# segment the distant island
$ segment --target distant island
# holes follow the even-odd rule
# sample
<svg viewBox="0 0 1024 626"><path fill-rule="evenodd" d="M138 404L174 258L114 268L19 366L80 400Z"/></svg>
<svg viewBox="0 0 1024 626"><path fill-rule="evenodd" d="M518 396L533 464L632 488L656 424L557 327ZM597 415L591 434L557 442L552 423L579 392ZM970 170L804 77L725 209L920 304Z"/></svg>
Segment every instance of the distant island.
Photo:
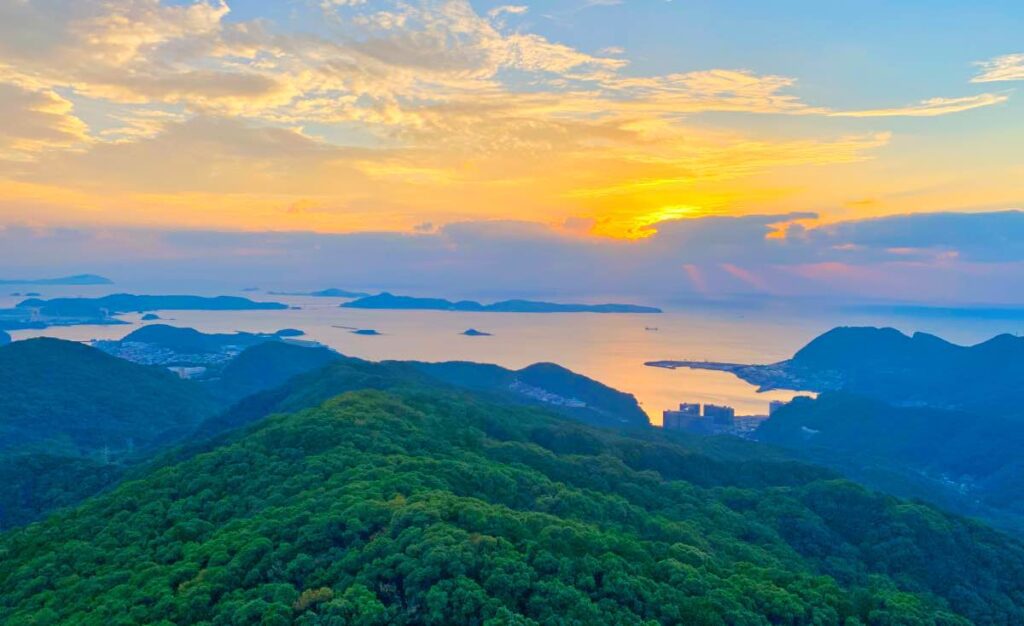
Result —
<svg viewBox="0 0 1024 626"><path fill-rule="evenodd" d="M208 297L189 295L150 295L115 294L96 298L57 298L48 300L36 299L24 300L16 306L20 309L37 309L42 315L68 317L92 316L104 317L120 313L164 310L280 310L289 308L285 304L274 302L260 302L241 297L231 296Z"/></svg>
<svg viewBox="0 0 1024 626"><path fill-rule="evenodd" d="M662 313L660 308L628 304L566 304L524 300L508 300L487 304L469 300L453 301L437 298L424 298L394 295L384 292L377 295L364 297L350 302L342 303L340 307L349 308L398 310L423 310L518 313L632 313L649 314Z"/></svg>
<svg viewBox="0 0 1024 626"><path fill-rule="evenodd" d="M117 314L158 310L210 310L217 311L262 310L280 310L289 308L285 304L274 302L259 302L240 297L228 296L207 297L184 295L147 295L116 294L95 298L61 298L49 299L29 298L18 303L15 308L0 309L0 330L40 329L55 326L127 324L124 320L118 319Z"/></svg>
<svg viewBox="0 0 1024 626"><path fill-rule="evenodd" d="M287 296L331 297L346 298L363 298L369 296L370 294L363 292L350 291L337 288L329 288L321 290L308 292L269 292L270 295Z"/></svg>
<svg viewBox="0 0 1024 626"><path fill-rule="evenodd" d="M140 364L184 368L187 372L178 371L181 376L208 376L210 370L216 371L247 348L267 342L286 342L305 333L299 329L287 328L271 333L256 333L244 332L207 334L190 327L177 327L164 324L152 324L140 327L119 340L100 340L92 342L92 346L112 355Z"/></svg>
<svg viewBox="0 0 1024 626"><path fill-rule="evenodd" d="M113 281L105 277L92 274L81 274L69 276L50 278L24 279L0 279L0 285L105 285L113 284Z"/></svg>
<svg viewBox="0 0 1024 626"><path fill-rule="evenodd" d="M475 337L492 336L492 333L481 331L474 328L469 328L461 333L462 335L471 337Z"/></svg>

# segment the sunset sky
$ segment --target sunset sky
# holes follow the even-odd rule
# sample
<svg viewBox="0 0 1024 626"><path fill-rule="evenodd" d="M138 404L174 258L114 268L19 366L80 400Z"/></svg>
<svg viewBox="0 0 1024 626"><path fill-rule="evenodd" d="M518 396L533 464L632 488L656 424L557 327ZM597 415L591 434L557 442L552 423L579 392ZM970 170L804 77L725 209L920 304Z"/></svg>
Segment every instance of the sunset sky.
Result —
<svg viewBox="0 0 1024 626"><path fill-rule="evenodd" d="M888 262L976 273L975 263L987 263L985 276L1014 275L1022 258L983 259L951 242L958 234L925 230L906 214L967 213L967 228L992 236L991 219L1020 223L1017 215L998 213L1024 206L1024 6L1020 1L870 1L550 0L512 4L456 0L298 0L207 2L140 0L0 0L0 238L8 250L0 265L28 268L33 261L10 251L32 237L57 246L70 232L90 239L74 263L105 251L125 255L125 232L167 245L169 234L301 232L303 237L385 232L393 237L450 239L453 232L504 229L571 247L600 247L604 254L621 254L619 240L651 239L719 224L748 225L756 248L791 242L788 254L672 256L675 278L697 291L707 276L722 274L760 291L776 283L756 272L786 265L789 277L847 277ZM836 234L871 229L870 224L918 225L882 244L867 244ZM842 254L866 248L885 252L851 259ZM792 247L813 246L814 252L793 257Z"/></svg>

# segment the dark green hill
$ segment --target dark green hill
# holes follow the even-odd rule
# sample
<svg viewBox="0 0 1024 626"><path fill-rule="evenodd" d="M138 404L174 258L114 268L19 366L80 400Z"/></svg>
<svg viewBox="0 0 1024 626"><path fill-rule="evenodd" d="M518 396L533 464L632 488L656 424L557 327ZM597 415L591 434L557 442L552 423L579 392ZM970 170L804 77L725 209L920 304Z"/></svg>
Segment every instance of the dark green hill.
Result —
<svg viewBox="0 0 1024 626"><path fill-rule="evenodd" d="M184 350L203 350L248 338L256 343L231 360L215 376L198 383L180 380L162 368L132 364L79 344L54 340L32 340L0 352L0 371L10 372L0 384L0 407L6 419L0 421L0 460L6 480L0 482L0 528L29 522L53 508L73 504L115 481L120 473L145 462L173 445L184 444L185 453L214 435L259 420L271 413L306 408L345 391L416 386L424 388L466 387L488 392L498 401L550 406L582 421L634 426L647 424L634 398L556 366L543 363L517 372L482 364L372 363L344 357L325 348L307 347L275 340L276 336L250 335L207 335L190 330L158 325L143 328L128 337ZM540 385L587 401L587 407L554 405L548 394L535 398ZM46 458L4 458L25 451L45 452ZM533 386L515 391L508 386L521 378ZM334 363L328 371L312 373ZM228 412L219 410L237 402Z"/></svg>
<svg viewBox="0 0 1024 626"><path fill-rule="evenodd" d="M763 389L785 389L821 392L841 391L879 399L891 404L965 410L1004 415L1024 415L1018 400L1024 393L1024 337L1004 334L973 346L961 346L926 333L915 333L911 337L891 328L855 327L839 327L820 335L795 354L791 359L767 365L751 365L694 361L649 361L648 365L662 367L686 367L730 372Z"/></svg>
<svg viewBox="0 0 1024 626"><path fill-rule="evenodd" d="M0 454L0 531L30 523L59 508L76 505L119 481L125 470L123 465L105 462L100 457L94 458L37 452L9 452Z"/></svg>
<svg viewBox="0 0 1024 626"><path fill-rule="evenodd" d="M601 624L1024 624L1024 548L996 532L924 507L873 494L822 471L791 463L721 462L661 437L612 434L529 408L490 404L464 394L402 390L353 392L297 414L275 416L182 463L165 467L47 520L0 536L0 622L13 626L32 624Z"/></svg>
<svg viewBox="0 0 1024 626"><path fill-rule="evenodd" d="M218 379L209 382L208 386L217 397L232 402L240 400L246 396L282 385L295 376L318 369L342 358L339 354L327 348L295 345L279 341L265 341L248 348L228 363L221 372Z"/></svg>
<svg viewBox="0 0 1024 626"><path fill-rule="evenodd" d="M79 343L43 338L15 342L0 348L0 450L43 449L87 456L105 449L115 453L133 448L138 449L160 444L186 433L216 410L216 405L198 385L178 378L166 370L133 364Z"/></svg>
<svg viewBox="0 0 1024 626"><path fill-rule="evenodd" d="M200 427L197 437L208 437L254 422L272 413L294 411L313 406L341 393L364 389L393 389L398 387L437 388L457 387L482 393L499 402L545 407L588 424L624 428L648 428L649 421L634 397L554 364L536 364L517 371L490 364L467 362L428 363L409 361L371 362L335 354L324 369L301 373L295 365L285 366L281 358L279 367L295 368L296 375L279 387L262 391L252 388L251 394L229 410L210 419ZM227 381L235 380L242 384L260 371L271 371L274 366L257 349L286 351L266 344L246 350L253 353L253 365L247 365L240 355L238 371L229 375ZM295 356L295 349L287 354ZM319 357L309 354L311 360Z"/></svg>
<svg viewBox="0 0 1024 626"><path fill-rule="evenodd" d="M150 324L139 328L122 338L120 342L143 343L184 354L200 354L220 351L228 346L243 348L267 341L275 341L279 339L276 335L240 332L234 333L203 333L193 328L172 326L163 324Z"/></svg>
<svg viewBox="0 0 1024 626"><path fill-rule="evenodd" d="M361 390L384 390L400 388L437 388L439 382L405 362L388 362L378 363L339 355L338 360L320 369L293 377L282 385L245 397L229 409L203 422L195 432L189 447L206 444L207 440L228 431L255 423L274 413L287 413L316 406L330 398L346 392Z"/></svg>
<svg viewBox="0 0 1024 626"><path fill-rule="evenodd" d="M126 464L135 462L190 433L198 423L215 413L219 406L196 384L182 380L163 369L133 364L82 344L53 339L31 339L0 347L0 529L31 522L52 509L75 504L120 479Z"/></svg>
<svg viewBox="0 0 1024 626"><path fill-rule="evenodd" d="M837 468L857 480L892 493L925 499L952 511L977 517L1018 534L1024 534L1024 423L1013 417L922 407L899 407L874 399L838 392L823 393L817 400L801 397L775 413L757 431L757 439L791 450L812 461Z"/></svg>
<svg viewBox="0 0 1024 626"><path fill-rule="evenodd" d="M538 363L519 370L511 370L497 366L468 362L414 363L418 369L437 379L454 386L491 393L513 403L542 405L589 424L616 427L648 427L650 422L633 395L619 391L553 363Z"/></svg>

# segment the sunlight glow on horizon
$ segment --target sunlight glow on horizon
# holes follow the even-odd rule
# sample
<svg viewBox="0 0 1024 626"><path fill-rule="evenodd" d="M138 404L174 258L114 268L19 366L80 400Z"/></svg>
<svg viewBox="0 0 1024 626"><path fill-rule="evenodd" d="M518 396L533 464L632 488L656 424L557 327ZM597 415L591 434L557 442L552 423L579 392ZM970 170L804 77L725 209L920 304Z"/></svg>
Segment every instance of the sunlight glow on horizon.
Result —
<svg viewBox="0 0 1024 626"><path fill-rule="evenodd" d="M0 223L43 227L80 226L315 232L412 231L419 225L486 220L525 220L554 227L570 221L589 224L592 235L622 238L649 237L660 221L701 216L815 213L817 223L926 211L1012 208L1024 199L1014 177L1022 165L1013 148L1024 138L1019 105L1010 85L1024 77L1019 51L995 48L986 59L965 55L938 74L890 94L867 83L857 106L823 96L822 76L786 75L784 61L761 58L753 41L744 66L734 60L650 58L626 45L577 32L574 22L639 30L652 16L690 28L683 7L580 6L568 0L511 7L464 0L375 1L299 7L285 18L269 3L236 2L133 0L120 3L82 2L5 3L0 14ZM898 52L868 39L858 43L881 52Z"/></svg>

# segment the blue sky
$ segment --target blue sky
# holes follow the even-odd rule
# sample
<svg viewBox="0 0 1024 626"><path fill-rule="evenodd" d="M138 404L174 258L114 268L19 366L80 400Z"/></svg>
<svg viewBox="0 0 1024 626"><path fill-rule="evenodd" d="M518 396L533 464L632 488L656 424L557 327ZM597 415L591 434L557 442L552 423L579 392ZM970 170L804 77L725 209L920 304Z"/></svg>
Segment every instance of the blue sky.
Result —
<svg viewBox="0 0 1024 626"><path fill-rule="evenodd" d="M1013 259L969 261L957 246L922 244L912 230L924 224L901 216L959 213L992 225L988 214L1024 207L1024 101L1018 92L1024 78L1024 6L1019 2L723 2L671 0L561 0L507 3L466 0L49 0L0 3L0 230L22 233L92 233L91 250L128 232L314 233L328 237L380 231L397 237L440 236L450 228L482 224L543 233L543 237L634 250L682 224L699 232L719 218L770 243L755 257L685 256L687 266L709 265L711 275L750 276L756 265L781 264L803 274L801 290L853 269L913 259L937 276L954 262L1004 277ZM805 233L852 232L850 224L890 221L906 229L907 244L890 254L845 255L861 243L818 237L802 256L778 256L776 244Z"/></svg>

